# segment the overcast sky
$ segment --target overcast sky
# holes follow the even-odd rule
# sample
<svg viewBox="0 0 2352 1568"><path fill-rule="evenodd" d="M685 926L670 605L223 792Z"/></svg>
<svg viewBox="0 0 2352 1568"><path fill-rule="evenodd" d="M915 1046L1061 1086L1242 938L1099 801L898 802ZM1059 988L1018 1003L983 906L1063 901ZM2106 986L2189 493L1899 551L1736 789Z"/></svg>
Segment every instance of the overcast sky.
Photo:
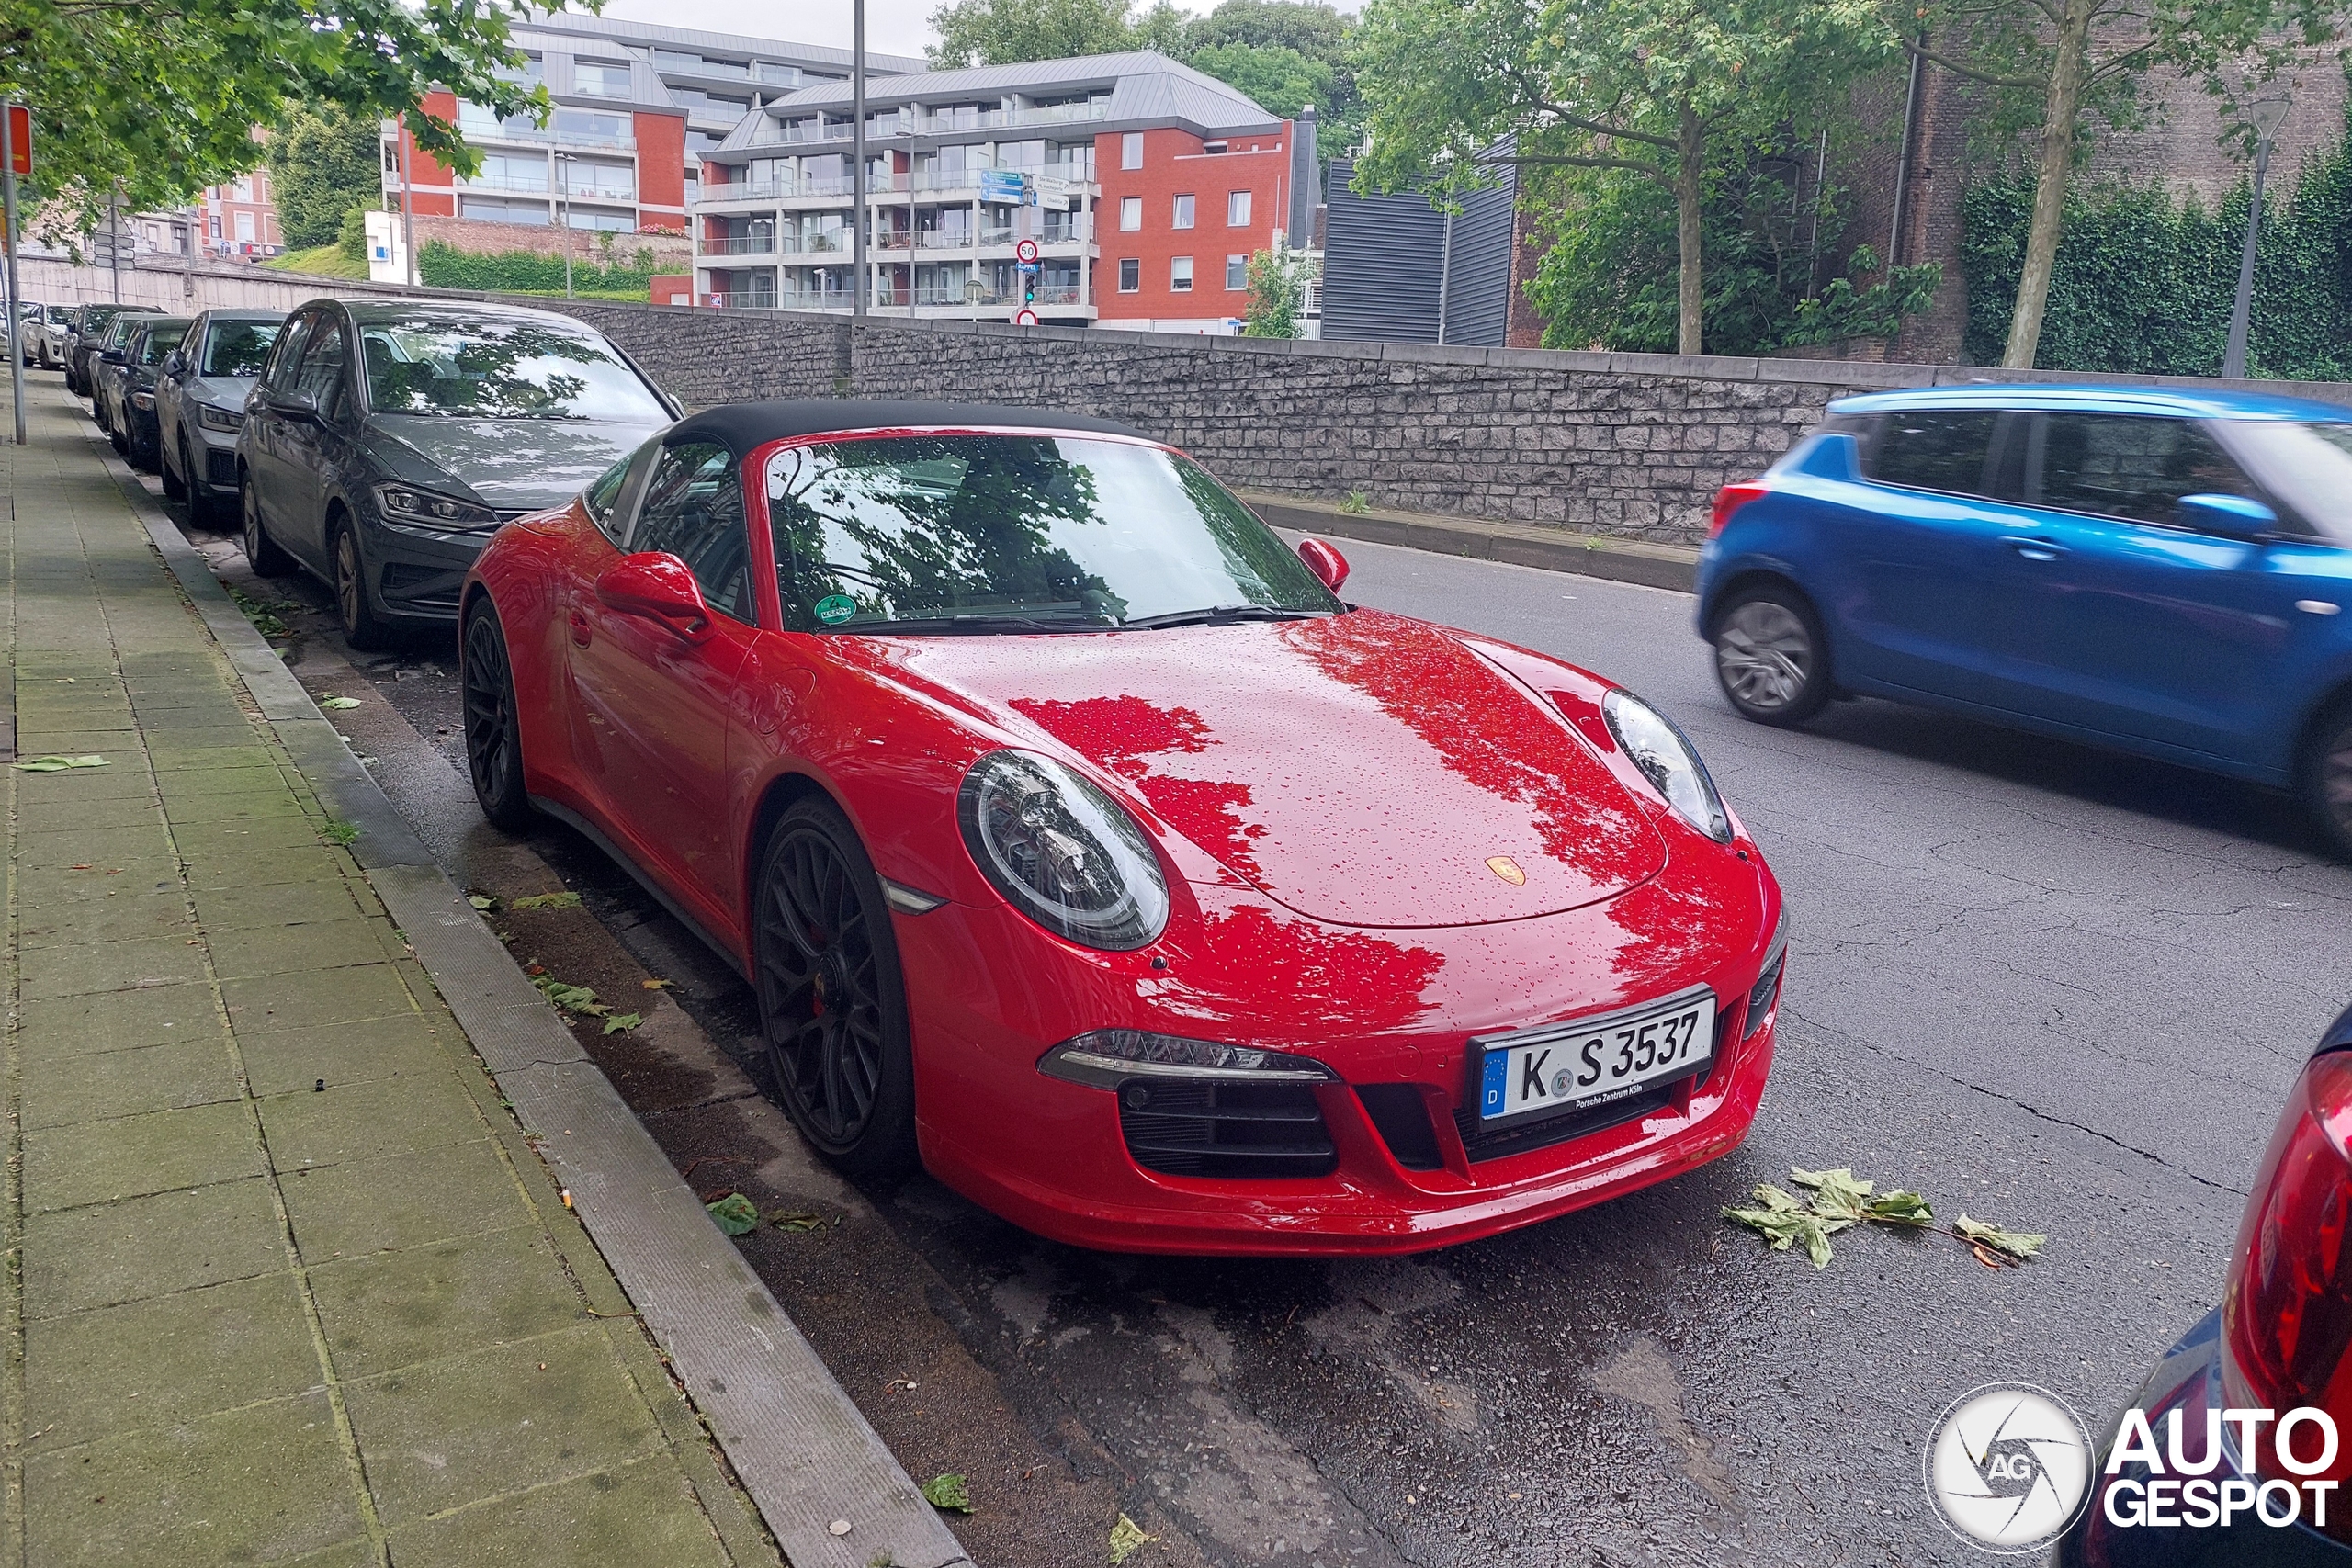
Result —
<svg viewBox="0 0 2352 1568"><path fill-rule="evenodd" d="M608 0L602 12L606 17L814 43L847 49L853 42L853 0L795 0L780 6L772 0ZM866 0L867 48L876 53L920 56L934 39L928 18L942 0ZM1212 8L1214 0L1175 0L1180 8L1200 15ZM1358 6L1342 0L1342 8L1352 12Z"/></svg>

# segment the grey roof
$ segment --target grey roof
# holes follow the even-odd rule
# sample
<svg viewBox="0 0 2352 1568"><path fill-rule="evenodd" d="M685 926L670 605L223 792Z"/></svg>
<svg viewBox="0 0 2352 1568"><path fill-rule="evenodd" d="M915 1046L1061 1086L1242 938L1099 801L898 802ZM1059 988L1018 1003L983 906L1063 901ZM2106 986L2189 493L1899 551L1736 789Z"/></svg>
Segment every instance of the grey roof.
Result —
<svg viewBox="0 0 2352 1568"><path fill-rule="evenodd" d="M854 63L852 51L835 48L747 35L728 34L604 17L585 13L566 11L545 14L517 25L521 28L582 37L594 37L619 43L712 51L783 63L813 65L849 71ZM899 74L923 71L927 62L919 58L883 55L868 51L866 60L869 73Z"/></svg>
<svg viewBox="0 0 2352 1568"><path fill-rule="evenodd" d="M1136 51L1059 60L914 73L869 81L865 91L869 107L888 107L910 102L941 103L968 98L1110 88L1108 113L1095 130L1138 124L1178 124L1204 134L1277 130L1283 122L1235 87L1156 52ZM812 85L778 97L760 113L781 118L823 109L847 109L853 99L846 82ZM739 126L723 145L730 149L750 143L749 126Z"/></svg>

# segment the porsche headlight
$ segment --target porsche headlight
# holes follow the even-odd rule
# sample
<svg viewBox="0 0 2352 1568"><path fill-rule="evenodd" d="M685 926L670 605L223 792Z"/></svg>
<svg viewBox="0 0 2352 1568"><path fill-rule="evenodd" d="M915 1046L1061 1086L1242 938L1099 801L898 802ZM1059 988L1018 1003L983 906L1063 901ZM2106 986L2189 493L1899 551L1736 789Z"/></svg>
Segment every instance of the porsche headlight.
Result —
<svg viewBox="0 0 2352 1568"><path fill-rule="evenodd" d="M1144 833L1125 810L1092 784L1057 761L1038 754L1007 750L982 756L968 771L959 792L958 818L967 846L981 871L1023 913L1053 933L1100 951L1130 951L1155 941L1165 926L1170 904L1164 880Z"/></svg>
<svg viewBox="0 0 2352 1568"><path fill-rule="evenodd" d="M1673 723L1645 703L1621 689L1609 691L1600 705L1611 732L1619 746L1679 816L1718 842L1729 842L1731 824L1713 782L1693 747Z"/></svg>

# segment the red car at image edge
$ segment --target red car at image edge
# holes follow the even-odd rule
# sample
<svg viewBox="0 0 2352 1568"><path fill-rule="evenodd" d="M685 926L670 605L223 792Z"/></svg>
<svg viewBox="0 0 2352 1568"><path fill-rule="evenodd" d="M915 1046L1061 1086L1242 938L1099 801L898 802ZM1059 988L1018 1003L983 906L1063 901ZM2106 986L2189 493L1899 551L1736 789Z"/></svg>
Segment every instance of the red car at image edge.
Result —
<svg viewBox="0 0 2352 1568"><path fill-rule="evenodd" d="M1738 1146L1768 1078L1786 937L1779 886L1680 730L1633 694L1572 665L1494 640L1340 601L1345 560L1311 538L1295 550L1182 453L1109 423L1035 410L814 400L725 406L673 425L564 507L498 528L465 583L461 646L467 758L483 809L501 827L549 812L604 846L753 985L781 1102L812 1145L853 1177L923 1168L970 1200L1040 1235L1097 1249L1215 1254L1402 1252L1457 1243L1562 1214L1680 1174Z"/></svg>

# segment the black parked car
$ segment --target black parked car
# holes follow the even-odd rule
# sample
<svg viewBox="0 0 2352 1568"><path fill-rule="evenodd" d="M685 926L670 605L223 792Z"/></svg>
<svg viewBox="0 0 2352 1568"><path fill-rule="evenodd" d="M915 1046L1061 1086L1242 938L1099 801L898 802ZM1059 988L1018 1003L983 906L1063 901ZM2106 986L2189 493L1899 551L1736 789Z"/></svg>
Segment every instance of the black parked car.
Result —
<svg viewBox="0 0 2352 1568"><path fill-rule="evenodd" d="M153 307L96 304L80 307L66 347L65 370L68 390L79 396L94 396L94 388L90 374L91 363L116 320L128 316L161 314Z"/></svg>
<svg viewBox="0 0 2352 1568"><path fill-rule="evenodd" d="M280 330L249 402L238 441L246 557L262 576L303 567L334 588L345 636L356 647L379 646L398 626L454 626L464 574L501 523L567 502L681 412L619 349L585 323L556 313L483 304L320 299L298 308Z"/></svg>
<svg viewBox="0 0 2352 1568"><path fill-rule="evenodd" d="M119 364L108 364L106 380L114 443L134 468L153 472L158 465L160 450L156 389L164 361L178 348L189 327L190 318L161 316L145 320L128 335Z"/></svg>

